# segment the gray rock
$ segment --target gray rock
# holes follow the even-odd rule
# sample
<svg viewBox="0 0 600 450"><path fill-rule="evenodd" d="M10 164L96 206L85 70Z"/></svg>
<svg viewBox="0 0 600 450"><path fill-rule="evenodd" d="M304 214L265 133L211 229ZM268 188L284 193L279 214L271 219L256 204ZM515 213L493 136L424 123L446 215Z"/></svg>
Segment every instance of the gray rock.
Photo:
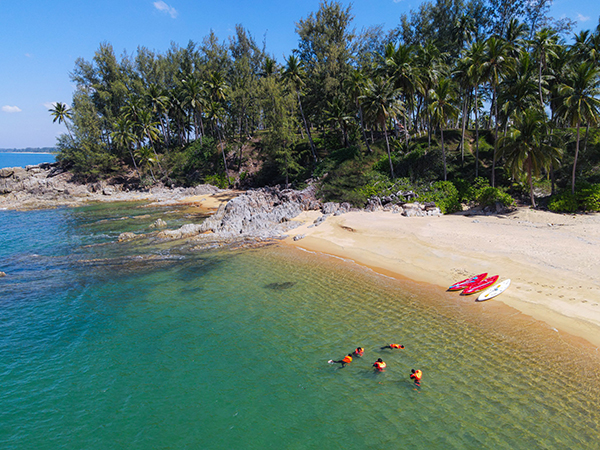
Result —
<svg viewBox="0 0 600 450"><path fill-rule="evenodd" d="M294 236L293 240L296 241L300 240L304 238L305 238L305 234L301 234L303 235L298 235Z"/></svg>
<svg viewBox="0 0 600 450"><path fill-rule="evenodd" d="M132 240L137 238L138 236L135 234L131 232L124 232L119 235L118 242L124 242Z"/></svg>
<svg viewBox="0 0 600 450"><path fill-rule="evenodd" d="M321 209L323 214L334 214L339 210L340 206L338 203L334 202L326 202L328 203L324 203Z"/></svg>
<svg viewBox="0 0 600 450"><path fill-rule="evenodd" d="M107 186L102 189L102 194L106 196L110 196L115 194L115 190L114 187L110 186Z"/></svg>
<svg viewBox="0 0 600 450"><path fill-rule="evenodd" d="M155 222L150 225L150 228L163 228L167 227L167 223L163 220L164 219L158 218Z"/></svg>

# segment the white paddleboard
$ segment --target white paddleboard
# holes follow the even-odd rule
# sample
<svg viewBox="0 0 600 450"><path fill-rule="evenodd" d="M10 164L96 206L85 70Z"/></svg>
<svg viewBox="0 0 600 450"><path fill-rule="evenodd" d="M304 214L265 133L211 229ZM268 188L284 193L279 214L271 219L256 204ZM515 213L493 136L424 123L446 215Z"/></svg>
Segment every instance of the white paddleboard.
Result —
<svg viewBox="0 0 600 450"><path fill-rule="evenodd" d="M503 292L510 286L511 280L507 279L486 290L478 297L476 301L485 301L495 297L499 295Z"/></svg>

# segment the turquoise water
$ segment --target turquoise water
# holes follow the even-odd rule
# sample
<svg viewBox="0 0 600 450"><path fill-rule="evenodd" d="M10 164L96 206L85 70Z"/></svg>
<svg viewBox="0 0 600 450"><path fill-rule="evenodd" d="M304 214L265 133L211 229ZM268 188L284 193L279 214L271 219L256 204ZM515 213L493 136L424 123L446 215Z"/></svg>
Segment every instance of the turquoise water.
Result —
<svg viewBox="0 0 600 450"><path fill-rule="evenodd" d="M9 275L0 279L0 449L308 449L317 448L350 449L423 447L429 449L466 448L597 448L600 418L599 359L592 349L493 303L481 305L418 284L387 278L345 261L275 245L256 249L197 251L191 245L143 240L117 244L116 239L121 231L146 232L157 217L165 219L171 229L202 217L192 210L180 211L136 205L105 205L82 208L26 212L0 211L0 269ZM339 359L358 345L365 347L365 356L342 369L326 360ZM417 390L407 377L412 367L424 371L422 386ZM370 366L380 356L389 364L385 373L375 374ZM403 343L407 349L397 352L378 348L390 342Z"/></svg>
<svg viewBox="0 0 600 450"><path fill-rule="evenodd" d="M39 153L8 153L0 152L0 168L11 167L24 167L28 165L36 165L42 163L51 163L55 162L55 154Z"/></svg>

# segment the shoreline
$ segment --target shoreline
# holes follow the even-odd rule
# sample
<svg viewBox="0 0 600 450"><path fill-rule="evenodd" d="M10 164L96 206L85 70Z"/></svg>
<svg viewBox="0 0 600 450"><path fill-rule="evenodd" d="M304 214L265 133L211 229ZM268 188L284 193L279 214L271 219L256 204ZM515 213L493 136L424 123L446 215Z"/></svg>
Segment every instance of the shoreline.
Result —
<svg viewBox="0 0 600 450"><path fill-rule="evenodd" d="M551 328L585 340L597 348L600 347L600 267L600 214L572 216L520 208L514 212L498 216L472 215L461 214L438 217L405 217L387 212L352 212L328 218L318 226L309 227L321 213L314 211L305 212L295 219L303 224L289 233L284 243L310 251L327 254L350 260L384 275L407 279L434 286L444 292L454 282L480 272L500 275L500 280L511 278L512 282L508 291L490 301L499 301L503 304L546 324ZM476 296L459 296L466 301L475 303ZM306 237L296 241L292 238L301 235Z"/></svg>

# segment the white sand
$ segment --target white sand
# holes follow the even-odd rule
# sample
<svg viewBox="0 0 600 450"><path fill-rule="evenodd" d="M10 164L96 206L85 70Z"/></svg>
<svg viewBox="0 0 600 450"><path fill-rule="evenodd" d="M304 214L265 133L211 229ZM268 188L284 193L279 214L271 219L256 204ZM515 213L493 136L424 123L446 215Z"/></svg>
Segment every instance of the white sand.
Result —
<svg viewBox="0 0 600 450"><path fill-rule="evenodd" d="M479 216L449 215L441 217L417 217L409 218L389 212L355 212L330 217L322 224L316 227L308 228L321 213L314 211L306 212L297 218L303 225L291 232L286 242L308 250L344 257L385 273L393 273L418 281L436 285L443 290L455 282L481 272L500 275L500 279L512 278L512 284L506 292L490 301L500 301L557 329L583 338L600 347L600 214L580 215L563 215L520 208L515 212L499 216ZM304 239L293 241L292 236L306 234ZM475 295L467 298L475 300Z"/></svg>

